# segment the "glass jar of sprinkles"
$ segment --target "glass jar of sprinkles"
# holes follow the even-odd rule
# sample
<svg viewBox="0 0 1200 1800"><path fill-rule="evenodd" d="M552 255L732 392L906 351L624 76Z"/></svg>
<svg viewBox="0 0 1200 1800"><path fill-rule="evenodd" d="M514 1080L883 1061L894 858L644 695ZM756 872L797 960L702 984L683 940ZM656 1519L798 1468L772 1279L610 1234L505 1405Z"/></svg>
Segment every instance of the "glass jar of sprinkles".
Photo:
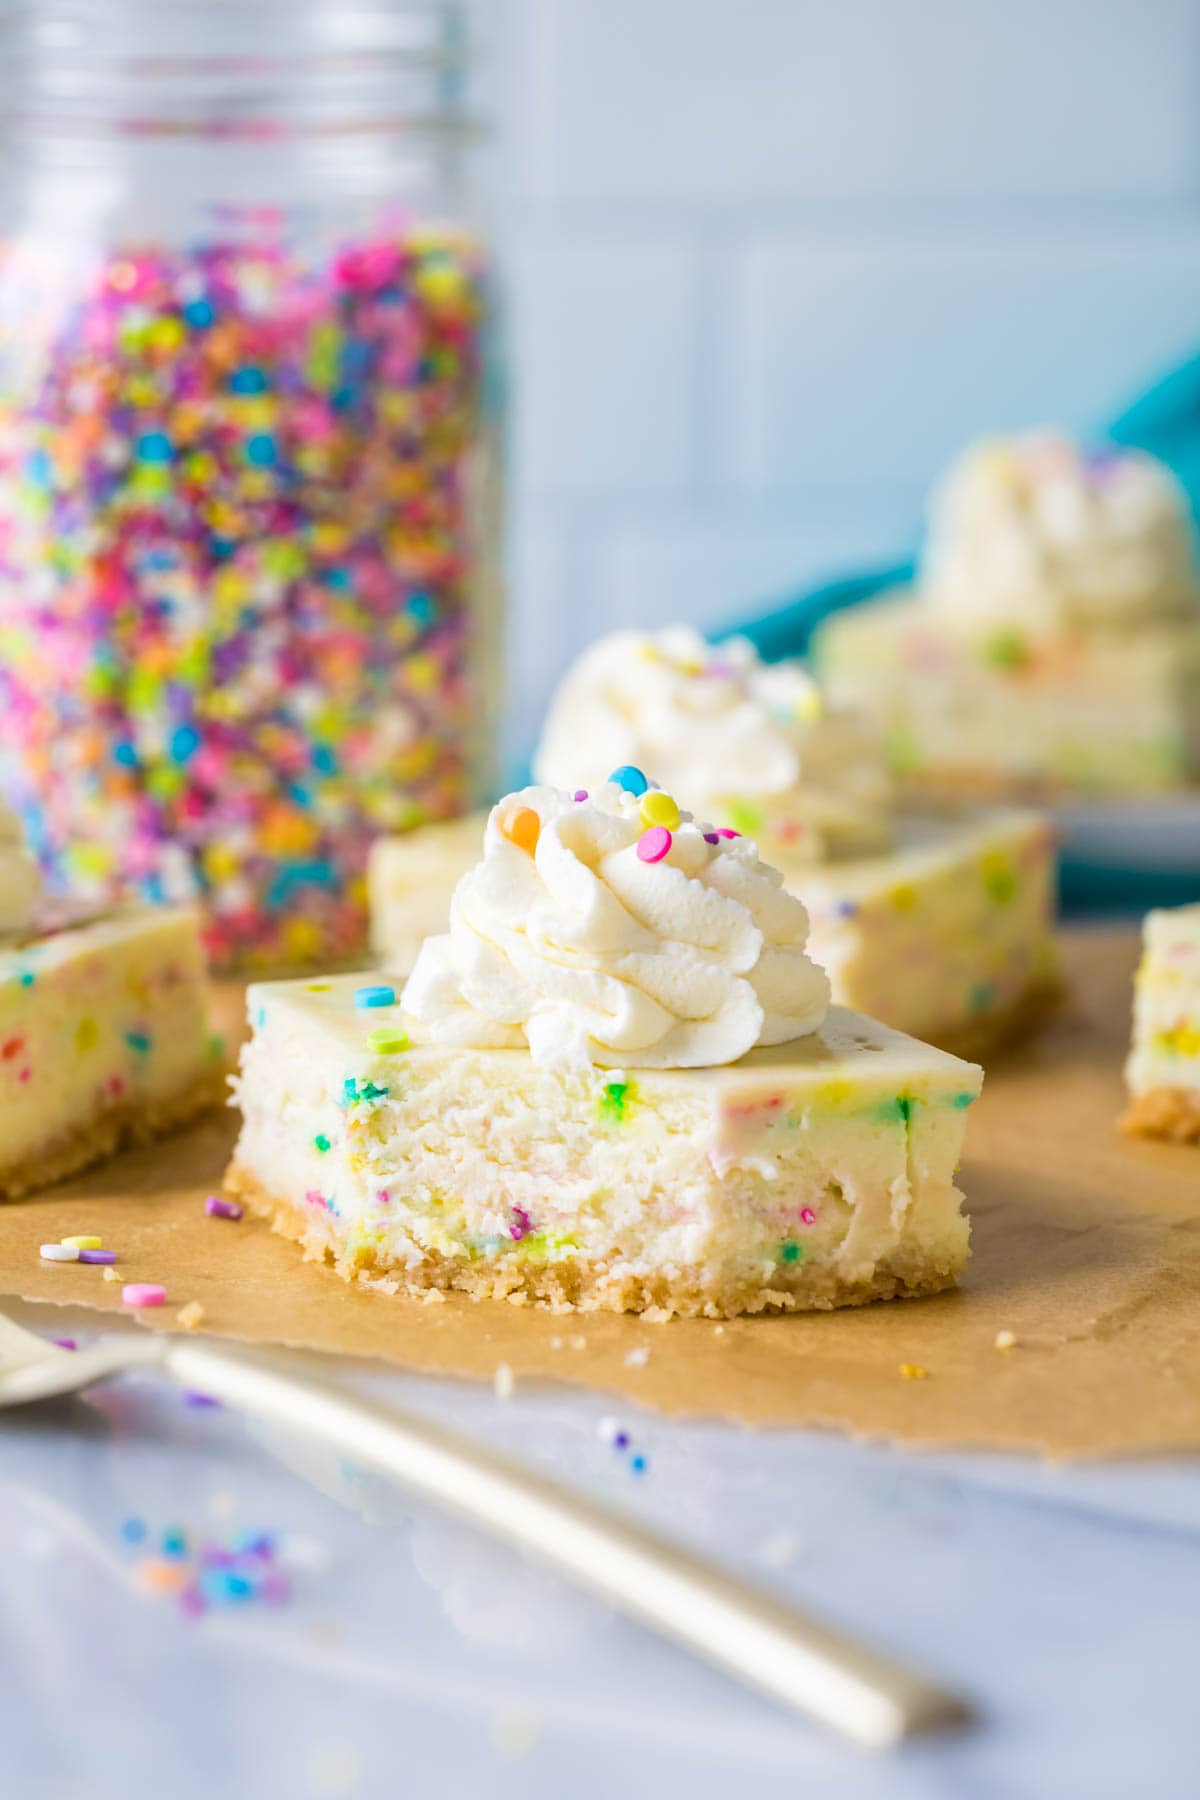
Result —
<svg viewBox="0 0 1200 1800"><path fill-rule="evenodd" d="M0 789L20 810L52 885L95 904L126 895L203 904L212 959L221 967L279 966L354 956L365 932L364 862L372 837L464 811L487 785L499 631L497 418L491 266L478 217L463 24L456 5L368 0L23 0L0 27L10 186L0 233Z"/></svg>

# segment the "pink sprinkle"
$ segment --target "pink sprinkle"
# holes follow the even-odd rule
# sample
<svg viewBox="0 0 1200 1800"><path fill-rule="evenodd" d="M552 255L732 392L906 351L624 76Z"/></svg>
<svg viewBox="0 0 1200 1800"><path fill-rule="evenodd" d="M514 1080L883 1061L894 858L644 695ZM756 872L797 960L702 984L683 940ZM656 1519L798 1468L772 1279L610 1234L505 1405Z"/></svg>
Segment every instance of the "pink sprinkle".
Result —
<svg viewBox="0 0 1200 1800"><path fill-rule="evenodd" d="M137 1308L159 1306L165 1303L167 1295L165 1287L157 1283L136 1282L124 1284L122 1288L122 1301L125 1305Z"/></svg>
<svg viewBox="0 0 1200 1800"><path fill-rule="evenodd" d="M814 1224L816 1219L815 1211L810 1207L806 1207L801 1210L800 1216L802 1223L810 1226Z"/></svg>
<svg viewBox="0 0 1200 1800"><path fill-rule="evenodd" d="M205 1202L205 1211L207 1215L236 1221L242 1219L244 1215L244 1208L239 1204L215 1195L209 1195Z"/></svg>
<svg viewBox="0 0 1200 1800"><path fill-rule="evenodd" d="M58 1347L67 1351L74 1351L78 1348L75 1338L65 1337L54 1338L53 1343Z"/></svg>
<svg viewBox="0 0 1200 1800"><path fill-rule="evenodd" d="M716 834L719 839L735 839L739 838L741 834L737 831L730 828L718 828Z"/></svg>
<svg viewBox="0 0 1200 1800"><path fill-rule="evenodd" d="M391 1199L390 1190L385 1188L377 1191L377 1199L380 1204L389 1204Z"/></svg>
<svg viewBox="0 0 1200 1800"><path fill-rule="evenodd" d="M656 863L664 859L671 849L673 840L671 832L662 826L653 826L646 830L638 840L637 853L640 860L647 863Z"/></svg>
<svg viewBox="0 0 1200 1800"><path fill-rule="evenodd" d="M515 1241L520 1241L525 1237L530 1234L533 1228L528 1212L522 1207L514 1205L511 1209L513 1221L509 1228L509 1235Z"/></svg>
<svg viewBox="0 0 1200 1800"><path fill-rule="evenodd" d="M574 790L573 798L575 802L580 803L585 801L589 798L588 790L582 789Z"/></svg>

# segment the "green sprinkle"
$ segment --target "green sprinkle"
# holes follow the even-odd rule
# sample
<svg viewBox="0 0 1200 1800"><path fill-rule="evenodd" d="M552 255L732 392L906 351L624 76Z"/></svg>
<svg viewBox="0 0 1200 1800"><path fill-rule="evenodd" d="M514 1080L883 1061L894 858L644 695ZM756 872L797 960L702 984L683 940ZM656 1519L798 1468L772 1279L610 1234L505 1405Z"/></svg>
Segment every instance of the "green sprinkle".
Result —
<svg viewBox="0 0 1200 1800"><path fill-rule="evenodd" d="M985 1011L990 1009L995 1005L997 997L997 991L993 983L985 981L974 984L969 995L969 1004L974 1011Z"/></svg>
<svg viewBox="0 0 1200 1800"><path fill-rule="evenodd" d="M391 1054L405 1051L411 1046L408 1034L401 1028L390 1026L376 1028L369 1033L367 1043L370 1050L379 1054Z"/></svg>
<svg viewBox="0 0 1200 1800"><path fill-rule="evenodd" d="M956 1109L964 1110L972 1105L977 1097L974 1093L967 1092L959 1092L952 1097L951 1104Z"/></svg>
<svg viewBox="0 0 1200 1800"><path fill-rule="evenodd" d="M29 970L22 970L19 976L19 982L22 987L27 988L33 986L36 978L33 971Z"/></svg>
<svg viewBox="0 0 1200 1800"><path fill-rule="evenodd" d="M152 1046L152 1040L150 1034L135 1030L131 1030L125 1033L125 1041L130 1048L140 1054L148 1054Z"/></svg>
<svg viewBox="0 0 1200 1800"><path fill-rule="evenodd" d="M322 1153L328 1152L331 1147L331 1141L325 1134L321 1133L316 1135L313 1141L317 1150Z"/></svg>
<svg viewBox="0 0 1200 1800"><path fill-rule="evenodd" d="M805 1252L803 1246L795 1242L789 1241L783 1243L779 1249L779 1257L782 1262L790 1264L796 1264L803 1260Z"/></svg>
<svg viewBox="0 0 1200 1800"><path fill-rule="evenodd" d="M756 837L764 831L765 819L761 811L745 801L732 800L727 803L726 811L735 829L745 835Z"/></svg>
<svg viewBox="0 0 1200 1800"><path fill-rule="evenodd" d="M359 1098L368 1103L387 1097L389 1090L387 1086L378 1084L368 1080L364 1082L359 1090Z"/></svg>
<svg viewBox="0 0 1200 1800"><path fill-rule="evenodd" d="M885 1123L909 1125L917 1102L911 1096L900 1095L882 1102L876 1110L876 1116Z"/></svg>
<svg viewBox="0 0 1200 1800"><path fill-rule="evenodd" d="M631 1094L632 1084L627 1082L611 1082L606 1084L598 1101L598 1115L601 1121L609 1123L621 1123L625 1117L627 1105L631 1103Z"/></svg>
<svg viewBox="0 0 1200 1800"><path fill-rule="evenodd" d="M1029 644L1023 635L1017 630L1006 628L991 634L983 645L983 660L992 667L1006 671L1018 671L1027 667L1032 660Z"/></svg>

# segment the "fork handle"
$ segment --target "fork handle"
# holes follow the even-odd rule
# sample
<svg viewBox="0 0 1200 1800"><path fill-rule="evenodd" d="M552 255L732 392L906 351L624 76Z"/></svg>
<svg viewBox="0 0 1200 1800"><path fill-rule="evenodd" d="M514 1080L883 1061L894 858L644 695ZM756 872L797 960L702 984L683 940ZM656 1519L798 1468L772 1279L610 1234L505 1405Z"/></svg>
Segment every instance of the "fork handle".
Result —
<svg viewBox="0 0 1200 1800"><path fill-rule="evenodd" d="M377 1470L530 1553L720 1668L866 1747L888 1748L915 1732L962 1724L969 1713L961 1699L820 1621L813 1620L655 1533L427 1420L350 1394L334 1385L296 1375L278 1355L215 1347L209 1340L172 1337L163 1361L173 1376L258 1417L294 1428Z"/></svg>

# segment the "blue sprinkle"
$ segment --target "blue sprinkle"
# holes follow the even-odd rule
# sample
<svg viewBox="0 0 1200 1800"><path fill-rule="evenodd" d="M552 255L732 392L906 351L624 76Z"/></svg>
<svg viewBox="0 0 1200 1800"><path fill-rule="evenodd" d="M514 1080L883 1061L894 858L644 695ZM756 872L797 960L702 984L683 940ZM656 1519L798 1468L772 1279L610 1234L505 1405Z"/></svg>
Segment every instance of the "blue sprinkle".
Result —
<svg viewBox="0 0 1200 1800"><path fill-rule="evenodd" d="M632 1472L639 1475L645 1473L647 1466L647 1462L645 1456L641 1454L636 1454L630 1458L630 1467Z"/></svg>
<svg viewBox="0 0 1200 1800"><path fill-rule="evenodd" d="M435 603L429 595L424 593L416 593L411 596L406 604L406 611L418 626L427 626L433 619L435 612Z"/></svg>
<svg viewBox="0 0 1200 1800"><path fill-rule="evenodd" d="M113 748L113 760L120 766L128 768L135 768L139 762L135 746L127 741L119 741Z"/></svg>
<svg viewBox="0 0 1200 1800"><path fill-rule="evenodd" d="M640 797L648 791L649 783L642 771L630 765L623 765L614 770L608 778L609 782L635 797Z"/></svg>
<svg viewBox="0 0 1200 1800"><path fill-rule="evenodd" d="M273 437L264 433L256 433L247 440L246 454L249 461L256 466L269 467L275 463L277 455L277 447Z"/></svg>
<svg viewBox="0 0 1200 1800"><path fill-rule="evenodd" d="M337 758L331 747L320 743L314 745L311 751L311 761L314 767L319 773L330 775L337 771Z"/></svg>
<svg viewBox="0 0 1200 1800"><path fill-rule="evenodd" d="M137 440L137 456L140 461L151 464L166 464L172 460L173 450L171 442L166 433L159 431L144 432Z"/></svg>
<svg viewBox="0 0 1200 1800"><path fill-rule="evenodd" d="M388 985L366 985L355 990L354 1001L357 1008L371 1008L390 1007L396 1004L396 994L394 988Z"/></svg>
<svg viewBox="0 0 1200 1800"><path fill-rule="evenodd" d="M145 1540L147 1533L146 1524L138 1517L128 1517L122 1523L120 1529L122 1539L128 1544L139 1544Z"/></svg>
<svg viewBox="0 0 1200 1800"><path fill-rule="evenodd" d="M182 1529L176 1527L164 1530L161 1540L161 1554L165 1557L175 1559L181 1559L186 1556L187 1552L186 1536Z"/></svg>
<svg viewBox="0 0 1200 1800"><path fill-rule="evenodd" d="M152 1046L152 1039L150 1034L135 1030L131 1030L125 1033L125 1041L130 1048L141 1054L148 1054Z"/></svg>
<svg viewBox="0 0 1200 1800"><path fill-rule="evenodd" d="M209 551L213 558L218 561L227 559L233 552L235 546L231 540L216 535L209 538Z"/></svg>
<svg viewBox="0 0 1200 1800"><path fill-rule="evenodd" d="M358 1087L356 1077L345 1077L343 1083L343 1105L353 1105L358 1100Z"/></svg>
<svg viewBox="0 0 1200 1800"><path fill-rule="evenodd" d="M28 479L37 486L46 487L51 485L53 476L53 466L49 453L42 449L37 449L31 453L26 460L25 469Z"/></svg>
<svg viewBox="0 0 1200 1800"><path fill-rule="evenodd" d="M266 1011L265 1006L260 1005L256 1008L254 1022L256 1028L260 1029L265 1025L266 1015Z"/></svg>
<svg viewBox="0 0 1200 1800"><path fill-rule="evenodd" d="M208 300L202 298L189 302L183 309L183 316L188 323L197 328L204 328L209 326L213 323L215 316L214 308Z"/></svg>
<svg viewBox="0 0 1200 1800"><path fill-rule="evenodd" d="M186 763L195 753L200 746L200 734L193 725L184 724L175 728L170 738L170 754L175 763Z"/></svg>
<svg viewBox="0 0 1200 1800"><path fill-rule="evenodd" d="M229 380L230 390L234 393L244 395L260 394L266 391L268 384L265 376L261 370L252 366L245 366L234 371Z"/></svg>
<svg viewBox="0 0 1200 1800"><path fill-rule="evenodd" d="M336 568L328 571L325 578L327 585L339 591L349 591L352 585L350 571L343 568Z"/></svg>
<svg viewBox="0 0 1200 1800"><path fill-rule="evenodd" d="M855 902L848 900L841 900L835 906L835 915L840 918L850 918L855 917L859 909Z"/></svg>

